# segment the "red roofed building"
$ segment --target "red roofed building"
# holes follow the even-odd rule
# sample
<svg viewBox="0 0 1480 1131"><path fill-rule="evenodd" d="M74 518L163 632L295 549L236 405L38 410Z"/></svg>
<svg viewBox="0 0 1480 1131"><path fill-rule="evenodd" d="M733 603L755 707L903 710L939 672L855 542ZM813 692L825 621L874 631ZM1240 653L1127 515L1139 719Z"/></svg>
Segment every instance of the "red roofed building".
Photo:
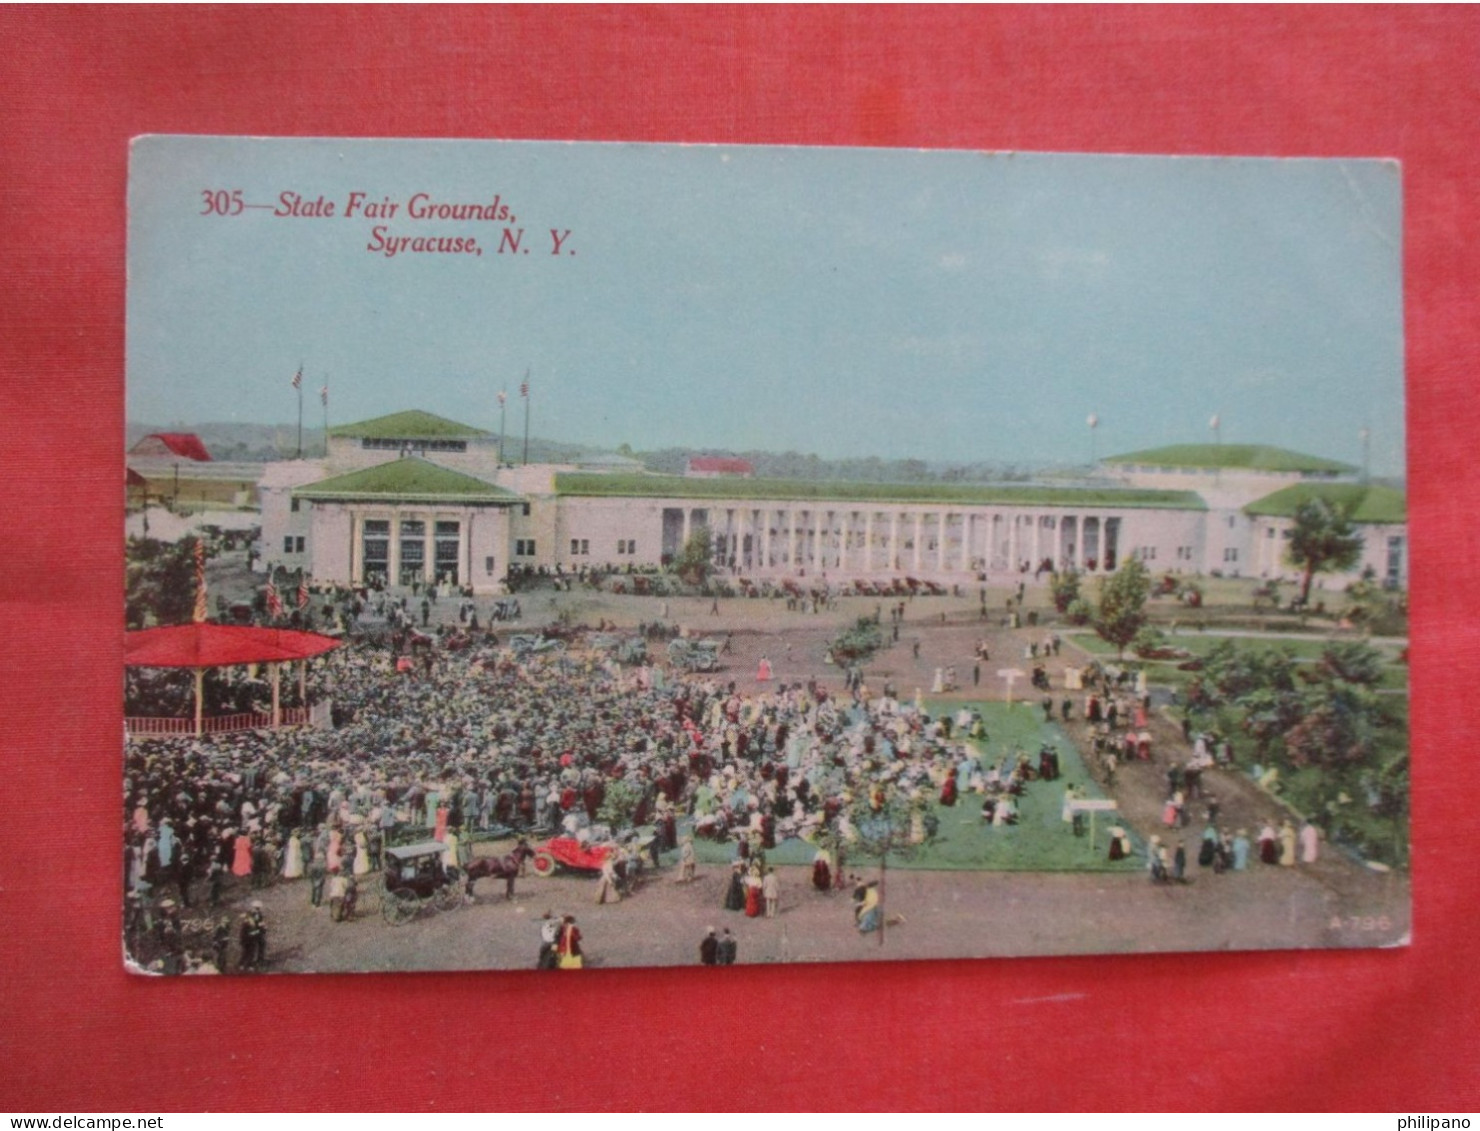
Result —
<svg viewBox="0 0 1480 1131"><path fill-rule="evenodd" d="M753 478L755 473L753 464L748 460L732 457L690 457L686 465L685 476L696 478L709 478L730 477Z"/></svg>
<svg viewBox="0 0 1480 1131"><path fill-rule="evenodd" d="M130 449L129 455L163 458L181 458L199 462L210 462L212 458L199 436L192 433L153 433L144 437Z"/></svg>

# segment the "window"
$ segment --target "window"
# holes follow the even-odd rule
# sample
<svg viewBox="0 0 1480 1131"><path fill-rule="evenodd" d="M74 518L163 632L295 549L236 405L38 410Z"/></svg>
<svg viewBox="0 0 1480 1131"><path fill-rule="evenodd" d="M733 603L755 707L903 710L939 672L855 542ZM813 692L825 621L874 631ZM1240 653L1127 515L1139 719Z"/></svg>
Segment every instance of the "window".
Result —
<svg viewBox="0 0 1480 1131"><path fill-rule="evenodd" d="M301 553L305 552L305 536L298 536L296 539L296 552Z"/></svg>
<svg viewBox="0 0 1480 1131"><path fill-rule="evenodd" d="M522 504L521 510L523 517L529 517L531 513L531 505L527 502Z"/></svg>
<svg viewBox="0 0 1480 1131"><path fill-rule="evenodd" d="M527 557L536 555L536 543L534 539L516 539L515 544L515 552L516 556Z"/></svg>
<svg viewBox="0 0 1480 1131"><path fill-rule="evenodd" d="M1236 522L1236 516L1232 515L1228 515L1228 529L1234 529Z"/></svg>
<svg viewBox="0 0 1480 1131"><path fill-rule="evenodd" d="M453 585L459 584L461 580L459 575L460 549L460 524L456 521L436 521L434 525L434 577L440 582Z"/></svg>
<svg viewBox="0 0 1480 1131"><path fill-rule="evenodd" d="M362 441L362 449L367 450L465 452L468 446L464 440L403 439L364 437Z"/></svg>
<svg viewBox="0 0 1480 1131"><path fill-rule="evenodd" d="M492 555L485 558L485 573L489 575L493 575L495 568L495 559Z"/></svg>
<svg viewBox="0 0 1480 1131"><path fill-rule="evenodd" d="M574 556L589 555L589 540L583 539L572 539L570 545L570 554Z"/></svg>
<svg viewBox="0 0 1480 1131"><path fill-rule="evenodd" d="M389 520L365 520L363 524L362 551L362 576L364 580L385 579L389 572L390 525Z"/></svg>
<svg viewBox="0 0 1480 1131"><path fill-rule="evenodd" d="M402 519L399 524L400 568L399 585L408 586L425 578L427 549L426 540L426 522L419 519Z"/></svg>
<svg viewBox="0 0 1480 1131"><path fill-rule="evenodd" d="M1223 560L1226 563L1236 563L1238 560L1238 549L1230 547L1224 549Z"/></svg>
<svg viewBox="0 0 1480 1131"><path fill-rule="evenodd" d="M301 500L295 497L290 500L290 510L296 513L300 511L300 504Z"/></svg>
<svg viewBox="0 0 1480 1131"><path fill-rule="evenodd" d="M293 553L294 540L294 536L284 536L283 553Z"/></svg>
<svg viewBox="0 0 1480 1131"><path fill-rule="evenodd" d="M617 555L631 555L636 553L636 544L634 540L618 540L617 545Z"/></svg>

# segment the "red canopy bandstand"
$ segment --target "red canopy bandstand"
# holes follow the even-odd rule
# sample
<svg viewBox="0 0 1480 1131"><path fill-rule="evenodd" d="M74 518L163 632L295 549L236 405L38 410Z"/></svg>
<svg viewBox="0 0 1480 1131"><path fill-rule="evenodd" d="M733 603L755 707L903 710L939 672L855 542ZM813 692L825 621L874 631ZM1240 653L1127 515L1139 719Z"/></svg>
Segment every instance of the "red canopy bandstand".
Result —
<svg viewBox="0 0 1480 1131"><path fill-rule="evenodd" d="M125 667L186 668L195 669L194 733L250 729L262 726L278 727L284 724L284 714L280 708L280 664L297 662L305 665L300 668L300 696L305 706L289 713L289 725L311 722L312 709L307 706L304 692L306 660L339 647L339 641L316 633L286 629L223 625L201 622L127 632L125 646ZM205 668L259 664L271 666L272 708L270 716L246 715L212 720L209 729L203 716L203 681ZM165 734L188 733L189 720L168 718L125 719L129 734Z"/></svg>

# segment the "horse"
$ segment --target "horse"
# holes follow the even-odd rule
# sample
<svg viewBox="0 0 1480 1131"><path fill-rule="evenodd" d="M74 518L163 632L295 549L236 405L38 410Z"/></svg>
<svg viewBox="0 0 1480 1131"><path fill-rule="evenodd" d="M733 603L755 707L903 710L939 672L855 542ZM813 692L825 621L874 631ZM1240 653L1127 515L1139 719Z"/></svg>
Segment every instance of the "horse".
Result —
<svg viewBox="0 0 1480 1131"><path fill-rule="evenodd" d="M481 878L503 878L506 882L506 899L512 900L515 893L515 880L520 873L525 860L536 855L526 840L521 838L512 853L501 857L490 856L474 858L466 868L466 892L470 897L474 895L474 882Z"/></svg>

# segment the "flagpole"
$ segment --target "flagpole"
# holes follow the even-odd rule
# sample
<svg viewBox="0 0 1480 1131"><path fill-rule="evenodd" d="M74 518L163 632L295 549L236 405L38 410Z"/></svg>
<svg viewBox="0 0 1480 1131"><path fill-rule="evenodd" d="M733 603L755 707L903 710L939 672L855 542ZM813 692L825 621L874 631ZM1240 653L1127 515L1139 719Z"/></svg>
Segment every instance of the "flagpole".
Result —
<svg viewBox="0 0 1480 1131"><path fill-rule="evenodd" d="M303 453L302 429L303 427L303 405L302 386L300 381L297 388L298 400L297 456L301 460Z"/></svg>
<svg viewBox="0 0 1480 1131"><path fill-rule="evenodd" d="M529 424L530 418L530 399L528 378L530 373L527 368L522 390L526 406L523 451L523 464L528 465Z"/></svg>
<svg viewBox="0 0 1480 1131"><path fill-rule="evenodd" d="M321 390L321 398L323 410L324 428L324 454L327 459L329 452L328 448L329 436L329 421L328 404L329 406L327 375L326 375L324 384Z"/></svg>
<svg viewBox="0 0 1480 1131"><path fill-rule="evenodd" d="M506 409L506 394L503 390L497 394L500 411L500 436L499 457L500 465L507 464L505 427Z"/></svg>

